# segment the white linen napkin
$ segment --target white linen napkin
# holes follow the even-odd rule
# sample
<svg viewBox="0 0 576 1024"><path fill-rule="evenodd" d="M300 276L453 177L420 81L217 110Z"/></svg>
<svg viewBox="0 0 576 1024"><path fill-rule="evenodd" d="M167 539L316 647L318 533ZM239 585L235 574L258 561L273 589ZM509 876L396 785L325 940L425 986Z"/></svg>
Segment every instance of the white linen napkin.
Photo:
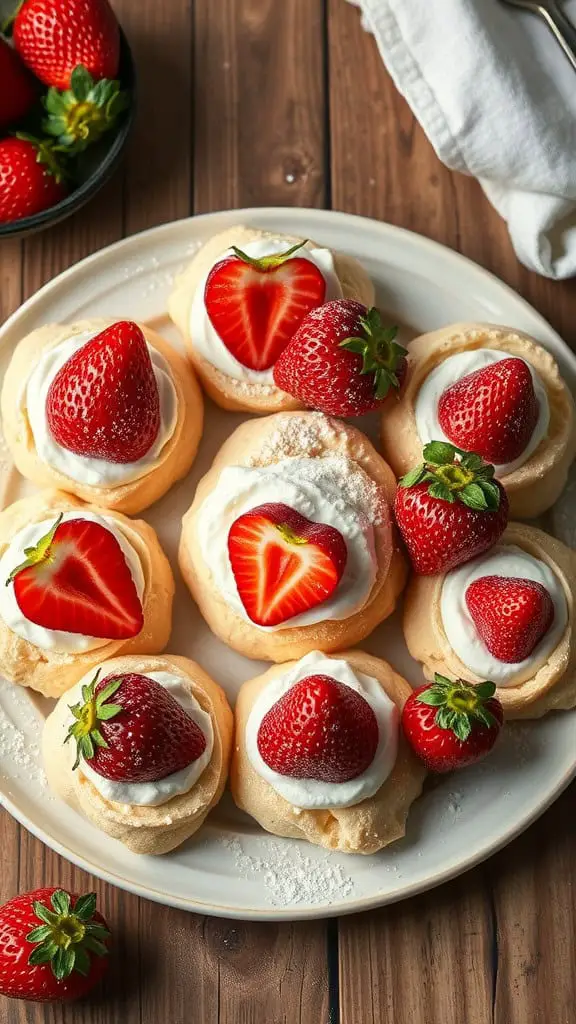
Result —
<svg viewBox="0 0 576 1024"><path fill-rule="evenodd" d="M442 161L452 169L477 177L493 206L505 218L517 256L529 268L554 279L576 275L576 74L547 27L539 17L502 5L498 0L351 0L361 8L365 27L373 32L382 57L399 91L404 95ZM562 8L576 26L576 0L567 0Z"/></svg>

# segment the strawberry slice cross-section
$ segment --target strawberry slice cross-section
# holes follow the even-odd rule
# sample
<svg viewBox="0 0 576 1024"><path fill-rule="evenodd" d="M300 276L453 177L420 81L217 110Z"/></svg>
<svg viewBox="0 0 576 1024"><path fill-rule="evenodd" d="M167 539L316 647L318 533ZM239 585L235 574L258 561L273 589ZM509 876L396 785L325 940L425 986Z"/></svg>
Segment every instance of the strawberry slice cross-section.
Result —
<svg viewBox="0 0 576 1024"><path fill-rule="evenodd" d="M346 542L338 530L331 526L312 522L290 507L281 503L269 503L257 507L243 514L233 523L228 535L228 550L231 567L242 604L251 620L261 626L277 626L322 603L330 597L340 582L347 560Z"/></svg>
<svg viewBox="0 0 576 1024"><path fill-rule="evenodd" d="M62 521L62 513L48 532L32 547L24 549L26 559L12 571L5 585L13 585L17 604L28 620L44 628L112 640L128 639L137 635L143 627L143 609L129 567L121 547L111 531L97 522L81 518Z"/></svg>
<svg viewBox="0 0 576 1024"><path fill-rule="evenodd" d="M256 371L266 371L272 367L307 314L325 301L326 283L320 270L309 259L292 255L306 243L302 242L281 253L255 259L233 246L234 255L226 257L215 265L208 276L205 288L205 305L210 322L229 351L243 366Z"/></svg>

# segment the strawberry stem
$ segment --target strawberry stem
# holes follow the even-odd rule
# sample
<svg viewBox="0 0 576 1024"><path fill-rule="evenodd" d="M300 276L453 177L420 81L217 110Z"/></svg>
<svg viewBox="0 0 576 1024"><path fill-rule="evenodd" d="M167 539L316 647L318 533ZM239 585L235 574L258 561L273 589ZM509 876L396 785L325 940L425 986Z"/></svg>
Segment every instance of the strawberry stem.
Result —
<svg viewBox="0 0 576 1024"><path fill-rule="evenodd" d="M488 729L497 726L499 722L486 705L496 692L496 685L489 680L475 686L460 678L454 681L435 673L433 685L416 696L418 702L437 708L435 723L439 728L452 731L460 741L465 742L471 734L474 720Z"/></svg>
<svg viewBox="0 0 576 1024"><path fill-rule="evenodd" d="M450 503L459 501L476 511L496 511L500 504L500 491L494 480L494 466L487 463L477 453L464 451L446 442L432 441L423 448L424 461L399 480L399 487L407 488L423 482L429 483L428 492L431 496Z"/></svg>
<svg viewBox="0 0 576 1024"><path fill-rule="evenodd" d="M18 574L25 569L50 561L52 554L52 545L55 539L58 528L62 521L63 513L60 513L51 529L38 541L36 545L25 549L24 553L27 557L25 561L21 563L13 569L6 581L6 586L13 582Z"/></svg>
<svg viewBox="0 0 576 1024"><path fill-rule="evenodd" d="M300 249L308 243L307 239L296 244L284 252L256 258L250 256L236 246L231 247L235 256L243 262L257 270L265 273L282 265Z"/></svg>
<svg viewBox="0 0 576 1024"><path fill-rule="evenodd" d="M359 319L364 334L344 339L338 346L362 356L361 374L374 374L375 398L384 399L392 386L397 389L401 386L397 372L408 351L395 341L398 331L397 327L384 327L379 311L373 306Z"/></svg>
<svg viewBox="0 0 576 1024"><path fill-rule="evenodd" d="M104 925L94 920L96 905L96 894L92 893L79 897L72 908L70 895L63 890L55 890L50 899L50 908L37 900L33 905L33 912L41 923L26 936L26 940L35 945L28 959L30 966L49 964L56 979L63 982L74 970L86 977L90 970L90 953L101 957L109 954L103 940L110 938L110 933Z"/></svg>
<svg viewBox="0 0 576 1024"><path fill-rule="evenodd" d="M88 761L94 758L97 746L106 749L108 745L100 729L100 722L112 719L122 711L122 706L116 703L112 704L108 703L109 699L115 694L122 684L122 677L112 678L107 681L105 686L96 695L96 688L98 681L100 670L98 670L91 683L82 687L82 701L69 708L75 720L70 727L64 741L65 743L73 737L76 742L76 757L73 766L73 770L77 770L81 759Z"/></svg>

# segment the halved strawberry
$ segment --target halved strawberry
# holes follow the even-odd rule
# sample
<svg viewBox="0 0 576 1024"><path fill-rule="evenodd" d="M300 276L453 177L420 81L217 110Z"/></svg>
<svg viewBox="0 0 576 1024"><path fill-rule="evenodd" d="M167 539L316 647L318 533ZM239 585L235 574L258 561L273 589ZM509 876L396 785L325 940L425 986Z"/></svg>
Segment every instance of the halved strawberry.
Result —
<svg viewBox="0 0 576 1024"><path fill-rule="evenodd" d="M320 270L308 259L292 255L306 243L301 242L282 253L255 259L233 246L234 256L227 257L215 265L208 276L205 288L205 305L210 320L225 346L242 365L257 371L264 371L273 366L308 312L323 303L326 290L325 280Z"/></svg>
<svg viewBox="0 0 576 1024"><path fill-rule="evenodd" d="M230 528L228 539L229 558L240 598L251 620L262 626L278 625L320 604L329 598L338 585L346 565L347 551L345 540L336 528L312 522L285 504L269 503L257 507L239 517Z"/></svg>
<svg viewBox="0 0 576 1024"><path fill-rule="evenodd" d="M111 532L99 523L80 518L63 521L61 513L50 531L33 547L25 549L26 560L12 571L6 585L13 583L18 606L27 619L45 628L113 640L127 639L136 636L143 627L143 611L131 573L119 543Z"/></svg>
<svg viewBox="0 0 576 1024"><path fill-rule="evenodd" d="M466 605L480 636L490 653L502 662L516 664L528 658L551 626L554 618L554 605L547 589L538 582L526 579L491 576L477 578L470 584L465 593Z"/></svg>

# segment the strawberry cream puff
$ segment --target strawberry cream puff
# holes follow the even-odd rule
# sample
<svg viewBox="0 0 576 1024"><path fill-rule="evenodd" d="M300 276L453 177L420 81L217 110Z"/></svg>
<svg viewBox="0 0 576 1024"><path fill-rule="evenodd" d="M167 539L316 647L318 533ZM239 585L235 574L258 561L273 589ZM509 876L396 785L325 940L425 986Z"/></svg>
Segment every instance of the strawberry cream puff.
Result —
<svg viewBox="0 0 576 1024"><path fill-rule="evenodd" d="M496 467L496 474L507 490L512 516L523 518L537 517L557 500L566 482L568 470L576 452L576 429L573 399L552 355L527 335L509 328L484 324L456 324L422 336L411 343L407 379L398 402L387 405L382 416L383 452L398 476L405 474L419 459L421 447L432 440L447 441L464 450L476 452Z"/></svg>
<svg viewBox="0 0 576 1024"><path fill-rule="evenodd" d="M576 591L576 554L554 538L537 529L518 523L510 523L500 541L488 551L446 573L428 577L414 576L405 595L404 634L410 653L423 664L425 675L431 680L435 673L476 683L488 679L497 685L496 694L508 718L537 718L551 710L576 707L576 651L573 634L574 598Z"/></svg>
<svg viewBox="0 0 576 1024"><path fill-rule="evenodd" d="M103 659L121 653L139 654L160 652L170 636L174 583L170 566L151 527L143 521L132 521L119 513L87 505L70 495L55 491L44 491L18 501L0 512L0 660L3 675L12 682L27 686L49 697L58 697Z"/></svg>
<svg viewBox="0 0 576 1024"><path fill-rule="evenodd" d="M41 487L58 487L99 506L135 514L161 497L173 483L187 473L193 461L202 431L203 407L201 392L187 361L154 331L129 321L84 320L71 325L48 325L32 332L17 345L5 376L1 398L4 435L18 471Z"/></svg>
<svg viewBox="0 0 576 1024"><path fill-rule="evenodd" d="M316 649L332 652L360 641L392 612L405 581L406 571L393 526L391 508L397 484L390 469L359 430L319 413L282 413L242 424L222 447L207 475L199 483L193 504L184 517L179 557L182 574L211 630L234 649L252 658L281 662Z"/></svg>
<svg viewBox="0 0 576 1024"><path fill-rule="evenodd" d="M219 802L226 782L233 737L233 716L223 691L197 664L185 657L169 656L121 657L99 663L62 697L46 720L42 742L43 758L49 787L68 804L85 815L95 826L139 854L163 854L177 847L199 830L211 809Z"/></svg>
<svg viewBox="0 0 576 1024"><path fill-rule="evenodd" d="M400 728L400 716L412 687L385 662L355 649L330 657L316 650L300 660L276 666L240 687L236 708L236 736L230 786L236 803L271 833L288 838L302 838L329 849L349 853L373 854L403 836L410 807L420 794L426 770L412 752Z"/></svg>
<svg viewBox="0 0 576 1024"><path fill-rule="evenodd" d="M373 306L374 288L364 269L354 258L305 240L246 227L238 226L214 236L199 249L185 272L178 278L169 302L169 313L187 342L191 358L207 392L216 403L226 409L267 413L301 408L300 402L278 388L274 383L273 366L308 312L326 302L343 297L357 300L367 306Z"/></svg>

